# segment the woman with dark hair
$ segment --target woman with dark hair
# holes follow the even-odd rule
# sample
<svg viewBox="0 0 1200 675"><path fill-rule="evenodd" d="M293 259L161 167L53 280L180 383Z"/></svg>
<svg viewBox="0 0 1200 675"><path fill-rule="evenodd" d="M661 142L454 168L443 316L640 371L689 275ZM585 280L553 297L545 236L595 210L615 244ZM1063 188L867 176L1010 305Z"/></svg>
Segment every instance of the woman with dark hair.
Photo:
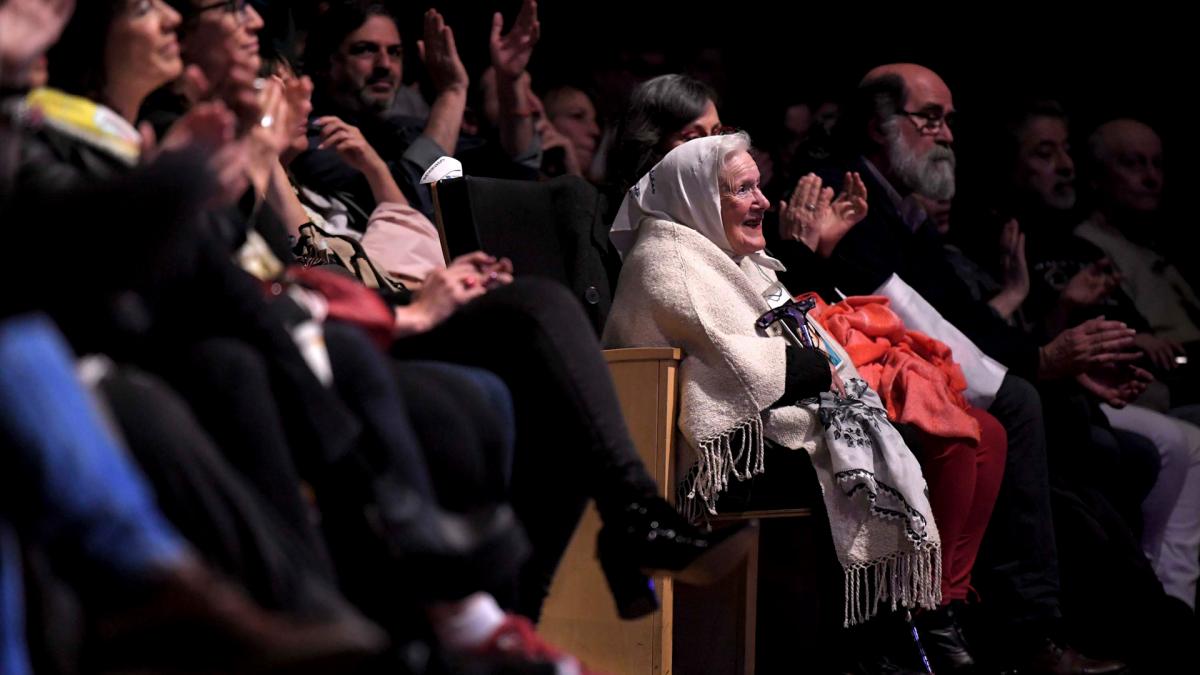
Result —
<svg viewBox="0 0 1200 675"><path fill-rule="evenodd" d="M618 189L621 195L672 149L686 141L715 133L721 125L716 106L716 94L708 85L688 76L679 74L669 74L656 77L641 84L633 93L626 113L620 122L608 159L607 180Z"/></svg>

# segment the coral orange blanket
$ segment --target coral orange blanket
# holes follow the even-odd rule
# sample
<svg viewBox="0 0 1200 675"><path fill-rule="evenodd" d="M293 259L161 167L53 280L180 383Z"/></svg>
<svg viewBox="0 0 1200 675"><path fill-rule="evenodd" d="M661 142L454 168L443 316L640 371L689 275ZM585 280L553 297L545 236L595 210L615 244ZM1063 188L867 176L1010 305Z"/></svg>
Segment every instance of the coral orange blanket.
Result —
<svg viewBox="0 0 1200 675"><path fill-rule="evenodd" d="M888 417L894 421L912 424L934 436L978 442L981 436L978 422L967 412L968 404L962 393L966 388L966 381L948 346L920 332L907 330L901 319L890 309L888 298L880 296L853 296L830 307L812 294L806 294L818 302L813 314L837 341L843 345L863 378L880 396L887 408Z"/></svg>

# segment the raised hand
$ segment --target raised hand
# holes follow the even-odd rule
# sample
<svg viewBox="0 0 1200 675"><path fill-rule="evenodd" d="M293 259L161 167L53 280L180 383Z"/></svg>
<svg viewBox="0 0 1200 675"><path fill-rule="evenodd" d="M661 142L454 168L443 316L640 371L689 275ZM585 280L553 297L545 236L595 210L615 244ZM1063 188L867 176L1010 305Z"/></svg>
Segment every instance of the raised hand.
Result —
<svg viewBox="0 0 1200 675"><path fill-rule="evenodd" d="M537 17L537 4L535 0L525 0L510 32L502 36L503 17L498 11L494 14L491 34L489 43L492 63L498 75L512 79L516 79L525 71L540 35L540 24Z"/></svg>
<svg viewBox="0 0 1200 675"><path fill-rule="evenodd" d="M790 201L780 203L780 237L801 241L812 250L825 257L832 255L833 250L849 230L867 215L867 191L859 174L847 172L844 177L843 192L834 200L832 188L823 188L821 179L811 172L799 180Z"/></svg>
<svg viewBox="0 0 1200 675"><path fill-rule="evenodd" d="M7 78L9 73L15 73L19 77L23 77L29 65L48 50L57 40L74 10L76 0L9 0L0 5L0 70Z"/></svg>
<svg viewBox="0 0 1200 675"><path fill-rule="evenodd" d="M453 31L445 22L441 14L434 9L428 9L424 17L424 39L418 41L418 51L436 90L440 93L449 89L454 89L466 92L469 82L468 75L457 50Z"/></svg>

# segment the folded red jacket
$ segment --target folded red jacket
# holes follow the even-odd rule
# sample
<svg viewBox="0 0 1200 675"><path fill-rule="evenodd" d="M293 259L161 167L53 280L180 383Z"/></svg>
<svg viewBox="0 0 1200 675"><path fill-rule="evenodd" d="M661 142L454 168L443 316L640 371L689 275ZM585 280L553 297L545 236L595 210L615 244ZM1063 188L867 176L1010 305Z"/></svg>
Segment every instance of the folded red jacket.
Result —
<svg viewBox="0 0 1200 675"><path fill-rule="evenodd" d="M880 296L855 296L831 306L809 293L819 303L812 313L836 340L842 344L864 380L878 393L893 421L911 424L934 436L979 442L980 430L978 423L967 411L969 405L964 396L966 381L948 346L920 332L907 330L902 320L890 309L888 298Z"/></svg>

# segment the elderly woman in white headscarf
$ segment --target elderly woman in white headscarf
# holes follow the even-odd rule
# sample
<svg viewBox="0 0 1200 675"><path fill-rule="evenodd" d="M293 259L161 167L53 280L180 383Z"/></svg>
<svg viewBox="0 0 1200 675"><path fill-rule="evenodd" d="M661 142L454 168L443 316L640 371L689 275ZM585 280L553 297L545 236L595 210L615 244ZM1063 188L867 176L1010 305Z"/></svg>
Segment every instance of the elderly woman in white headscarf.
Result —
<svg viewBox="0 0 1200 675"><path fill-rule="evenodd" d="M626 258L603 340L608 347L669 346L682 348L680 429L690 469L681 490L684 511L716 513L717 499L733 477L743 480L765 471L765 445L807 451L818 477L845 581L845 624L867 621L887 599L894 606L936 608L940 598L940 544L918 462L888 420L877 395L860 379L842 347L796 305L775 275L784 266L763 251L762 217L769 204L758 188L758 172L745 134L699 138L675 148L628 192L613 227L612 238ZM866 206L861 182L852 180L846 208L836 210L846 229L860 218Z"/></svg>

